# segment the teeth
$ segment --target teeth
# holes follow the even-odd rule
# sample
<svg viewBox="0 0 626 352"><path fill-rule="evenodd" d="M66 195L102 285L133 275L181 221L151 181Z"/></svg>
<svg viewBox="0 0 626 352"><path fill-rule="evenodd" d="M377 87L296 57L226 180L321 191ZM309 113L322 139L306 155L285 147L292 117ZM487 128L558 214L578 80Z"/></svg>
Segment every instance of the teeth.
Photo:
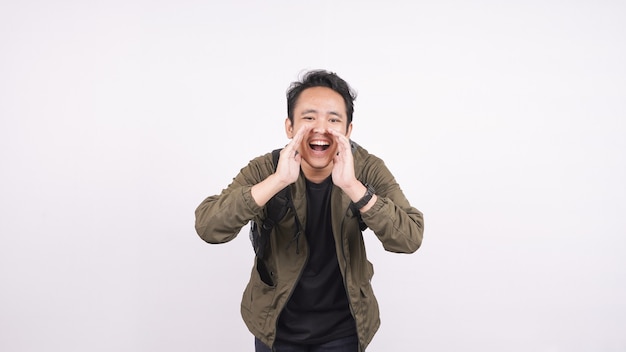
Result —
<svg viewBox="0 0 626 352"><path fill-rule="evenodd" d="M313 141L309 144L320 146L325 146L329 145L329 143L325 141Z"/></svg>

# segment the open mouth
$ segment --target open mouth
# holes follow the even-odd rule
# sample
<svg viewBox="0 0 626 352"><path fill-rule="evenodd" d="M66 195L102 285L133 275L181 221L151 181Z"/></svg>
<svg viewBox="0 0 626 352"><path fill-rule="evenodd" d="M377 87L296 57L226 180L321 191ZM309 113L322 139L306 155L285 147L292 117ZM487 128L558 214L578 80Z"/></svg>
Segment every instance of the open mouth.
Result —
<svg viewBox="0 0 626 352"><path fill-rule="evenodd" d="M310 148L315 151L323 151L327 150L330 146L330 143L326 141L317 140L309 143Z"/></svg>

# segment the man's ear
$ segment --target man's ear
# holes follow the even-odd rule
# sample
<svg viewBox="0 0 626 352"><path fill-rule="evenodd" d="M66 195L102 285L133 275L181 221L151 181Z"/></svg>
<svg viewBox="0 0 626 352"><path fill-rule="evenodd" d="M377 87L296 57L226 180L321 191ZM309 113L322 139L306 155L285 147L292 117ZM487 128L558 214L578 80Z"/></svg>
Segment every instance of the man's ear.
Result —
<svg viewBox="0 0 626 352"><path fill-rule="evenodd" d="M349 138L350 138L351 133L353 125L352 126L352 122L347 126L346 137Z"/></svg>
<svg viewBox="0 0 626 352"><path fill-rule="evenodd" d="M286 117L285 122L285 130L286 134L289 139L292 139L294 135L293 126L290 119Z"/></svg>

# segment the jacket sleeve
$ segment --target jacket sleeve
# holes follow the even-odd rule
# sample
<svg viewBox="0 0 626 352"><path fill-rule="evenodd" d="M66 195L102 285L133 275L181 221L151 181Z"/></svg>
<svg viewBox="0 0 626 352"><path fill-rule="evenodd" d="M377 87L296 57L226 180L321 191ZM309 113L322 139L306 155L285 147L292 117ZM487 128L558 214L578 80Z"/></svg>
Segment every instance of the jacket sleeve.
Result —
<svg viewBox="0 0 626 352"><path fill-rule="evenodd" d="M377 196L377 201L369 210L362 214L362 219L380 240L387 251L401 253L413 253L420 247L423 239L424 223L423 214L418 210L410 205L397 182L382 160L370 155L369 158L373 160L365 170L364 178L374 189Z"/></svg>
<svg viewBox="0 0 626 352"><path fill-rule="evenodd" d="M207 197L197 208L195 212L195 229L199 236L206 242L215 244L227 242L235 238L247 223L261 212L263 208L257 205L251 194L251 189L253 185L261 181L270 174L267 173L268 167L266 157L260 157L253 160L245 167L239 173L227 187L220 194ZM271 157L269 167L271 167Z"/></svg>

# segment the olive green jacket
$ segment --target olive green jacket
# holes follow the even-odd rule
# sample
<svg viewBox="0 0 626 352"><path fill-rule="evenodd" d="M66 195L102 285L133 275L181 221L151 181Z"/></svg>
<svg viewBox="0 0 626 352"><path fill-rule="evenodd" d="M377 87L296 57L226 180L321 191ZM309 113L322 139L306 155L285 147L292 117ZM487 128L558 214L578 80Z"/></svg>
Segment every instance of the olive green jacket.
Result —
<svg viewBox="0 0 626 352"><path fill-rule="evenodd" d="M297 237L295 233L295 218L290 210L283 219L272 231L269 248L265 252L263 260L256 258L250 280L244 292L241 305L241 314L249 330L266 345L272 346L275 340L278 317L289 298L307 261L308 251L304 231ZM353 142L353 148L355 175L361 182L370 184L375 190L377 201L368 211L361 214L363 222L373 231L388 252L412 253L421 246L424 225L422 213L410 205L393 176L381 160ZM336 245L338 260L352 313L355 318L360 347L363 352L380 325L378 305L370 284L373 274L373 265L368 261L357 215L352 211L350 198L339 188L333 185L331 196L331 222ZM206 198L196 210L196 231L203 240L209 243L225 243L236 237L244 226L252 220L262 224L265 212L263 207L258 206L251 195L251 187L275 172L272 155L268 153L251 161L220 194ZM291 187L293 203L299 220L304 230L307 221L305 180L303 174Z"/></svg>

